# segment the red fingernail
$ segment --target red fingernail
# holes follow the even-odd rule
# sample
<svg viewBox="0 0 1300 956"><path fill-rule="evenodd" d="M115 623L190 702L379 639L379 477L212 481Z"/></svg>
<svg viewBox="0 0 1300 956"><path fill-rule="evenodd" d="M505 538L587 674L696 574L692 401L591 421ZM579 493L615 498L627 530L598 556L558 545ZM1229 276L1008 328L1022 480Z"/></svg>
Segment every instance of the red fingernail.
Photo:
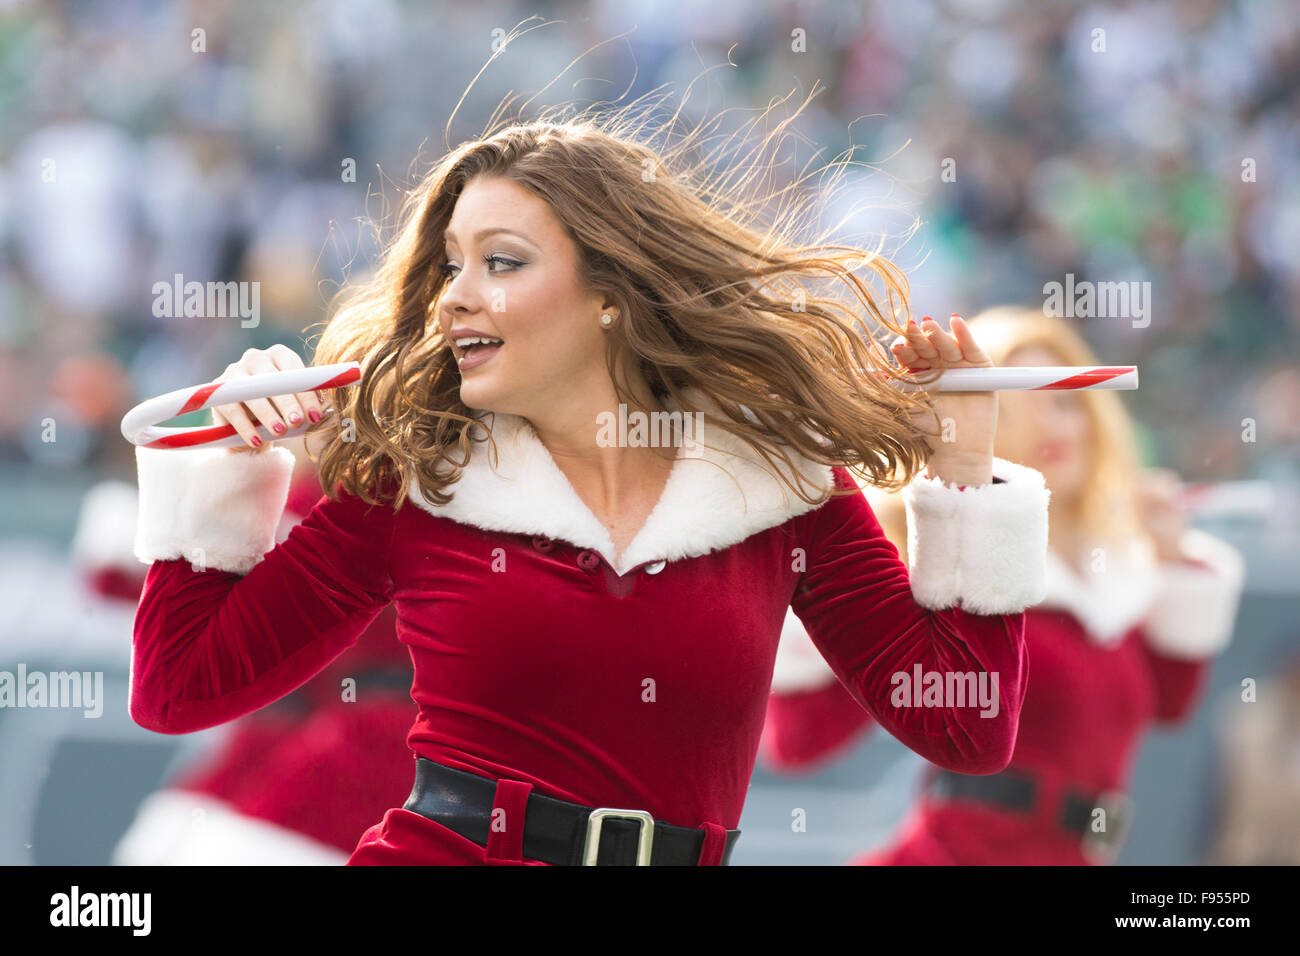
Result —
<svg viewBox="0 0 1300 956"><path fill-rule="evenodd" d="M259 447L262 443L261 436L253 435L250 440L255 447Z"/></svg>
<svg viewBox="0 0 1300 956"><path fill-rule="evenodd" d="M961 316L959 315L961 314L953 312L950 317L955 318L957 318Z"/></svg>
<svg viewBox="0 0 1300 956"><path fill-rule="evenodd" d="M290 414L289 419L291 424L296 426L302 421L301 416L296 412Z"/></svg>
<svg viewBox="0 0 1300 956"><path fill-rule="evenodd" d="M934 321L932 317L927 315L923 316L922 322L929 321Z"/></svg>
<svg viewBox="0 0 1300 956"><path fill-rule="evenodd" d="M272 425L272 430L279 434L283 434L285 431L285 427L281 422L277 422Z"/></svg>
<svg viewBox="0 0 1300 956"><path fill-rule="evenodd" d="M309 419L314 423L320 421L321 417L320 412L316 410L311 410L308 415Z"/></svg>

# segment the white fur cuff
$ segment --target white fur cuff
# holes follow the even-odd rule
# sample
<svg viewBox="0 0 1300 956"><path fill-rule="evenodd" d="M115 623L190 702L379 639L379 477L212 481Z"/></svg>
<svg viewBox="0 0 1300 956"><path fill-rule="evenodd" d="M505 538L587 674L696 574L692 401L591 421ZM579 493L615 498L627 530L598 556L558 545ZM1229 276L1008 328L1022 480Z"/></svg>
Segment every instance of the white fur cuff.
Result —
<svg viewBox="0 0 1300 956"><path fill-rule="evenodd" d="M1219 653L1229 644L1244 580L1244 561L1237 550L1225 542L1197 529L1188 529L1180 543L1187 555L1210 564L1210 569L1189 565L1161 565L1161 586L1144 625L1144 635L1150 647L1165 656L1184 659L1205 658Z"/></svg>
<svg viewBox="0 0 1300 956"><path fill-rule="evenodd" d="M275 534L286 500L295 460L291 450L278 446L259 453L234 453L224 449L161 450L136 447L139 488L139 514L134 553L143 563L183 558L199 569L209 568L246 575L275 544Z"/></svg>
<svg viewBox="0 0 1300 956"><path fill-rule="evenodd" d="M1043 600L1046 595L1046 566L1049 492L1039 471L995 457L993 473L1002 483L960 489L920 474L901 493L907 510L910 583L915 600L925 608L940 609L961 605L968 613L987 615L1017 613Z"/></svg>
<svg viewBox="0 0 1300 956"><path fill-rule="evenodd" d="M837 681L833 672L808 635L802 623L792 609L788 608L779 643L771 687L773 693L795 693L819 689Z"/></svg>

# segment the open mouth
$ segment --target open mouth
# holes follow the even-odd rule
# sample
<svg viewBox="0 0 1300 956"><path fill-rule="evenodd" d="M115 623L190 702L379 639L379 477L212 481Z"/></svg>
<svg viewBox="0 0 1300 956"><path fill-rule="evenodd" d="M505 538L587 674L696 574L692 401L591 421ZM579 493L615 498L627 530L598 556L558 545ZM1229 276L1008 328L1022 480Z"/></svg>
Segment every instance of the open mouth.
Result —
<svg viewBox="0 0 1300 956"><path fill-rule="evenodd" d="M460 350L461 356L458 364L463 368L474 366L488 360L504 345L501 339L481 337L457 339L455 345Z"/></svg>

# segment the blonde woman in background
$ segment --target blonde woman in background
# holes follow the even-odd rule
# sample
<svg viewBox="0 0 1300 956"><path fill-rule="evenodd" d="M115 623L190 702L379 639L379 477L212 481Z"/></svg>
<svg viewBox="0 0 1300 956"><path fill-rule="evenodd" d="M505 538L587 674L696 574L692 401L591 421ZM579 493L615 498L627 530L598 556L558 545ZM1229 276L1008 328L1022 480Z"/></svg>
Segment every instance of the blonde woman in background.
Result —
<svg viewBox="0 0 1300 956"><path fill-rule="evenodd" d="M1168 471L1141 472L1129 420L1116 394L1108 391L1000 392L996 454L1040 470L1051 492L1047 600L1025 612L1029 678L1012 761L997 774L971 775L929 767L921 797L890 847L855 859L858 864L1079 864L1109 862L1117 854L1133 814L1125 792L1142 735L1153 725L1178 723L1192 713L1212 660L1230 641L1243 575L1242 559L1228 544L1189 527L1178 505L1178 478ZM873 723L845 692L798 619L791 613L784 628L762 747L764 761L779 769L805 770L846 750ZM1098 365L1098 359L1068 323L1029 309L1003 307L987 311L970 322L982 345L998 366ZM892 543L915 559L920 543L907 529L904 501L869 488L868 497Z"/></svg>

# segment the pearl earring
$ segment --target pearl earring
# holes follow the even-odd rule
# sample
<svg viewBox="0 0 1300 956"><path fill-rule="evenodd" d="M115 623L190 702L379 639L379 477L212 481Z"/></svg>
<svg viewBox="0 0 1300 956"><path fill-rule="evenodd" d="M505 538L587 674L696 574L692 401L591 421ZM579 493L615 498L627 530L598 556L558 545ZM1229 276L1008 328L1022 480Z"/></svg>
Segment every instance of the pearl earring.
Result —
<svg viewBox="0 0 1300 956"><path fill-rule="evenodd" d="M606 313L601 315L601 324L607 328L613 325L614 317L610 314Z"/></svg>

